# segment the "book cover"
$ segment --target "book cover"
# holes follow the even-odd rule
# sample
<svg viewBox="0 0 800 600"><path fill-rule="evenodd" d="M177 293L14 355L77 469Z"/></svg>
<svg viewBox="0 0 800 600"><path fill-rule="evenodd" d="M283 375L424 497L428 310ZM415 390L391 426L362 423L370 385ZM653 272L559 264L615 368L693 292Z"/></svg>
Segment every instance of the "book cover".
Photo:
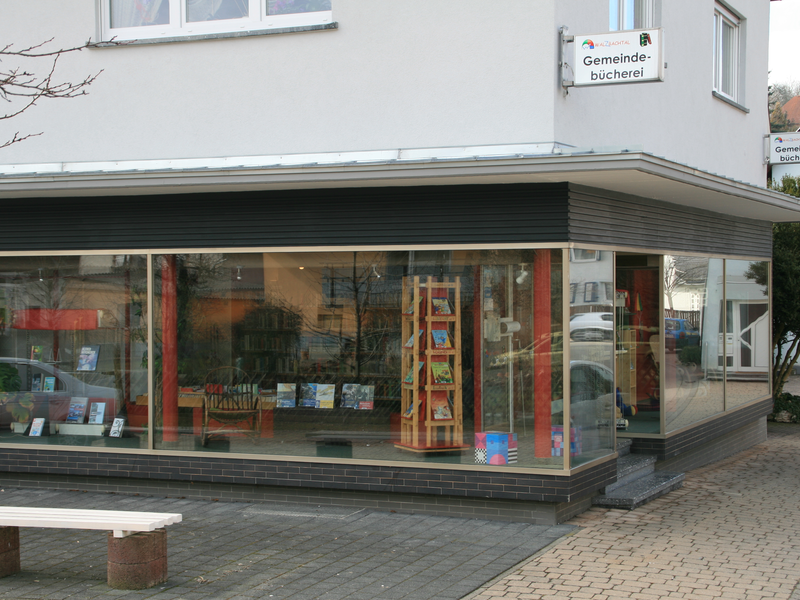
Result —
<svg viewBox="0 0 800 600"><path fill-rule="evenodd" d="M278 408L291 408L296 406L296 383L277 383L277 394L276 399Z"/></svg>
<svg viewBox="0 0 800 600"><path fill-rule="evenodd" d="M55 392L55 376L47 376L49 377L44 377L44 381L42 391L45 392Z"/></svg>
<svg viewBox="0 0 800 600"><path fill-rule="evenodd" d="M69 408L68 414L66 420L67 423L82 423L88 403L88 398L78 397L72 397Z"/></svg>
<svg viewBox="0 0 800 600"><path fill-rule="evenodd" d="M441 391L435 391L431 393L430 405L431 409L431 415L434 420L444 420L453 419L451 405L447 392Z"/></svg>
<svg viewBox="0 0 800 600"><path fill-rule="evenodd" d="M38 392L42 391L42 373L37 373L32 375L31 392Z"/></svg>
<svg viewBox="0 0 800 600"><path fill-rule="evenodd" d="M375 386L371 385L361 385L358 391L358 403L356 407L359 410L372 410L374 407L374 392Z"/></svg>
<svg viewBox="0 0 800 600"><path fill-rule="evenodd" d="M99 345L88 345L81 348L78 360L77 371L95 371L97 367L97 363L100 347Z"/></svg>
<svg viewBox="0 0 800 600"><path fill-rule="evenodd" d="M31 345L30 360L42 361L43 356L43 345Z"/></svg>
<svg viewBox="0 0 800 600"><path fill-rule="evenodd" d="M405 311L403 311L404 316L405 315L413 315L415 311L416 307L416 306L420 304L422 300L422 296L421 296L417 299L417 303L412 302Z"/></svg>
<svg viewBox="0 0 800 600"><path fill-rule="evenodd" d="M334 408L335 384L312 384L316 389L316 408Z"/></svg>
<svg viewBox="0 0 800 600"><path fill-rule="evenodd" d="M453 384L453 379L452 372L448 362L431 362L431 370L435 385L436 384Z"/></svg>
<svg viewBox="0 0 800 600"><path fill-rule="evenodd" d="M413 333L412 335L409 339L404 346L406 348L413 348L414 346L414 338ZM420 339L420 343L422 341L424 334L424 330L421 329L418 331L418 335Z"/></svg>
<svg viewBox="0 0 800 600"><path fill-rule="evenodd" d="M316 390L315 384L307 383L302 383L300 390L300 406L316 408L317 407Z"/></svg>
<svg viewBox="0 0 800 600"><path fill-rule="evenodd" d="M124 429L125 419L120 417L121 418L115 418L113 422L109 433L109 437L121 437Z"/></svg>
<svg viewBox="0 0 800 600"><path fill-rule="evenodd" d="M433 298L431 299L433 314L436 315L449 315L453 314L450 302L447 298Z"/></svg>
<svg viewBox="0 0 800 600"><path fill-rule="evenodd" d="M89 415L87 422L93 424L102 424L106 405L104 402L95 402L91 404Z"/></svg>
<svg viewBox="0 0 800 600"><path fill-rule="evenodd" d="M434 347L438 349L451 348L452 346L447 330L441 329L443 330L433 330L431 331Z"/></svg>
<svg viewBox="0 0 800 600"><path fill-rule="evenodd" d="M412 368L404 379L404 383L414 384L414 373ZM424 361L418 361L418 371L422 372L422 368L424 365ZM422 378L420 375L420 385L422 382Z"/></svg>
<svg viewBox="0 0 800 600"><path fill-rule="evenodd" d="M33 418L31 426L29 436L41 436L42 434L45 422L45 418Z"/></svg>
<svg viewBox="0 0 800 600"><path fill-rule="evenodd" d="M414 405L413 401L412 401L409 406L407 410L403 413L403 417L408 418L413 417Z"/></svg>
<svg viewBox="0 0 800 600"><path fill-rule="evenodd" d="M358 405L358 392L359 384L347 383L342 385L341 407L355 409Z"/></svg>

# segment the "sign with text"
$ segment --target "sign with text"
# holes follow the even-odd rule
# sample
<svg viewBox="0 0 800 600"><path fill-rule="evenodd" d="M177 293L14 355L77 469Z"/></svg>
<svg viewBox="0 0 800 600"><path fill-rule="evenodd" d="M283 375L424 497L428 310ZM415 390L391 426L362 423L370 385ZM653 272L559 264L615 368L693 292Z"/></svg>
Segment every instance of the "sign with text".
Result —
<svg viewBox="0 0 800 600"><path fill-rule="evenodd" d="M769 164L781 164L800 163L800 132L785 132L787 133L769 134Z"/></svg>
<svg viewBox="0 0 800 600"><path fill-rule="evenodd" d="M663 81L662 33L660 28L574 36L575 58L574 63L574 86Z"/></svg>

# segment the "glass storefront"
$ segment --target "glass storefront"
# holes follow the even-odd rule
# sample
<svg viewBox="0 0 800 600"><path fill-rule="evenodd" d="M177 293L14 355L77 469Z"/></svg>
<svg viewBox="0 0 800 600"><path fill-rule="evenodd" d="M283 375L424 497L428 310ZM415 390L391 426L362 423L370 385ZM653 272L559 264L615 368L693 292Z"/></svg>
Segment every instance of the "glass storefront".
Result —
<svg viewBox="0 0 800 600"><path fill-rule="evenodd" d="M457 250L257 252L197 252L170 254L0 257L0 442L134 448L275 456L567 469L613 453L615 433L663 435L769 394L768 263L685 256L640 255L597 249ZM565 364L565 317L569 317L569 364Z"/></svg>
<svg viewBox="0 0 800 600"><path fill-rule="evenodd" d="M143 316L147 301L147 263L145 255L92 255L88 256L8 257L0 258L0 440L8 442L74 445L97 445L124 448L145 446L147 437L148 403L138 401L147 390L147 368L146 363L147 329ZM114 437L109 436L115 419L124 419L126 426Z"/></svg>

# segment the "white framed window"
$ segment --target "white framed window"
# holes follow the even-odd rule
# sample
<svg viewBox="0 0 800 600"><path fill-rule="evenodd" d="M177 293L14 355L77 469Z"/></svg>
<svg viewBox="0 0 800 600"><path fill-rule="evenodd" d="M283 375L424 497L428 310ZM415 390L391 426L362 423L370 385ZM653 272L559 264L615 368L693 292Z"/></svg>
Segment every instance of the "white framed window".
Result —
<svg viewBox="0 0 800 600"><path fill-rule="evenodd" d="M714 14L713 73L713 90L725 98L739 103L740 68L741 18L726 7L720 3L716 3Z"/></svg>
<svg viewBox="0 0 800 600"><path fill-rule="evenodd" d="M100 0L101 37L105 42L113 39L122 41L144 39L174 38L231 33L237 33L330 24L332 20L331 0Z"/></svg>
<svg viewBox="0 0 800 600"><path fill-rule="evenodd" d="M575 249L570 249L570 262L592 262L599 261L601 257L601 254L599 250Z"/></svg>
<svg viewBox="0 0 800 600"><path fill-rule="evenodd" d="M615 31L652 28L656 26L656 0L609 0L609 31Z"/></svg>

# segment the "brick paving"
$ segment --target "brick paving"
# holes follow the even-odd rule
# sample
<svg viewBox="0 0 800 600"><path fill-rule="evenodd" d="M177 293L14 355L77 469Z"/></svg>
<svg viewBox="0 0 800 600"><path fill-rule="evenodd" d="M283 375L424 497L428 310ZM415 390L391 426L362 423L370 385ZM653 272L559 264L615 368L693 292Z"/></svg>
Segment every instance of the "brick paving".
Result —
<svg viewBox="0 0 800 600"><path fill-rule="evenodd" d="M724 460L687 473L684 487L632 511L594 508L568 522L580 528L501 577L466 597L470 600L509 599L528 600L558 598L602 600L679 598L684 599L722 598L726 600L786 599L800 600L800 514L800 471L797 467L800 454L800 425L769 423L767 442Z"/></svg>

